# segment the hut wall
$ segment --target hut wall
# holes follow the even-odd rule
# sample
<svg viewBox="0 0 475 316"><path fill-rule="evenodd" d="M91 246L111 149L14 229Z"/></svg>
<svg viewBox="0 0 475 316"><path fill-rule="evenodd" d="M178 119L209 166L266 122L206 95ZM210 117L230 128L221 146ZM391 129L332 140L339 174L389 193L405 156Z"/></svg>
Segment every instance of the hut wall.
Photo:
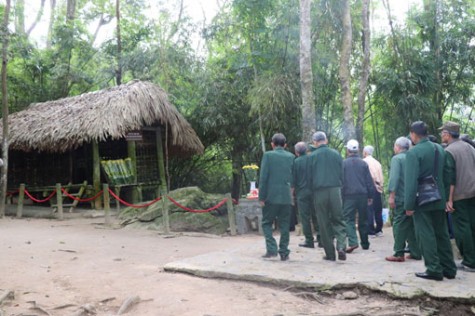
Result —
<svg viewBox="0 0 475 316"><path fill-rule="evenodd" d="M13 189L18 188L21 183L25 183L29 187L35 187L54 186L56 182L67 183L71 181L71 159L69 153L56 154L48 153L43 153L15 151L11 150L10 154L8 178L8 187Z"/></svg>

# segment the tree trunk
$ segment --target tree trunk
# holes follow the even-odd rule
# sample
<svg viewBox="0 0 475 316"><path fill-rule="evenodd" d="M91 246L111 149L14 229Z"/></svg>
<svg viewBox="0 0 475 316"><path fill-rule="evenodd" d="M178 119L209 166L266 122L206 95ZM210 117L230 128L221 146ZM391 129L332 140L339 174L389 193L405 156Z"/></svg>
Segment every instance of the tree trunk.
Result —
<svg viewBox="0 0 475 316"><path fill-rule="evenodd" d="M315 110L313 88L313 78L311 52L311 17L310 13L311 5L311 0L301 0L300 3L300 76L301 82L302 104L301 113L302 111L302 138L304 141L311 142L313 132L315 131Z"/></svg>
<svg viewBox="0 0 475 316"><path fill-rule="evenodd" d="M41 0L41 5L39 10L38 11L35 19L31 25L28 29L26 33L27 37L29 37L29 36L36 26L39 21L40 21L44 11L44 7L45 3L46 0Z"/></svg>
<svg viewBox="0 0 475 316"><path fill-rule="evenodd" d="M117 32L117 62L116 79L116 83L117 85L121 85L122 77L122 70L121 51L122 51L121 46L121 35L120 30L121 32L120 25L120 0L116 0L116 6Z"/></svg>
<svg viewBox="0 0 475 316"><path fill-rule="evenodd" d="M352 30L349 0L341 0L343 9L342 16L343 34L340 55L340 63L339 72L341 88L341 98L344 111L344 116L343 133L345 142L355 137L355 131L352 108L352 99L350 87L350 64L349 66L352 44Z"/></svg>
<svg viewBox="0 0 475 316"><path fill-rule="evenodd" d="M46 44L47 49L50 49L52 44L52 37L54 21L55 16L56 0L50 0L50 14L48 27L47 40L47 46Z"/></svg>
<svg viewBox="0 0 475 316"><path fill-rule="evenodd" d="M8 106L7 83L7 64L9 37L8 26L10 10L11 5L10 0L6 0L6 3L4 11L4 16L2 28L3 37L2 50L1 84L2 96L2 110L3 132L2 146L3 160L3 164L1 167L1 182L0 209L0 218L4 217L5 213L5 204L7 187L8 173L8 161L9 139L9 132L8 117L9 111Z"/></svg>
<svg viewBox="0 0 475 316"><path fill-rule="evenodd" d="M365 109L366 93L370 71L370 38L369 15L369 8L370 0L363 0L362 7L363 41L363 52L362 73L360 81L358 99L358 114L356 128L356 135L359 142L361 145L363 143L364 133L364 119Z"/></svg>
<svg viewBox="0 0 475 316"><path fill-rule="evenodd" d="M76 5L76 0L67 0L67 7L66 16L68 21L72 21L75 19Z"/></svg>
<svg viewBox="0 0 475 316"><path fill-rule="evenodd" d="M242 151L238 145L234 145L233 148L231 155L232 161L232 178L231 191L231 195L233 199L239 200L240 196L241 183L242 179L242 168L243 164L242 159Z"/></svg>
<svg viewBox="0 0 475 316"><path fill-rule="evenodd" d="M25 4L25 0L16 0L14 11L15 19L15 32L20 35L24 35L25 33L25 19L24 12Z"/></svg>

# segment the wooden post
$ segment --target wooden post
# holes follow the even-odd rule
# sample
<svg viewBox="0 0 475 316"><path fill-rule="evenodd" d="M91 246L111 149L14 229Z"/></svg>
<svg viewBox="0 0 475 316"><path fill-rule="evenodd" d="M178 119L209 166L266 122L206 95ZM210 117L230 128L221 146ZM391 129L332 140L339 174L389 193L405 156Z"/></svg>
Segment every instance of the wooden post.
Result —
<svg viewBox="0 0 475 316"><path fill-rule="evenodd" d="M93 180L94 194L98 194L100 191L101 186L100 181L100 161L99 146L98 142L94 140L92 143L93 161ZM102 207L102 197L99 197L94 201L95 209L101 209Z"/></svg>
<svg viewBox="0 0 475 316"><path fill-rule="evenodd" d="M230 193L226 194L226 196L227 201L226 202L227 207L228 217L230 228L230 232L232 236L235 236L237 234L236 225L236 221L235 212L234 210L232 198Z"/></svg>
<svg viewBox="0 0 475 316"><path fill-rule="evenodd" d="M159 127L156 131L156 143L157 149L158 167L159 171L160 187L160 192L161 190L163 196L165 196L168 192L168 191L165 172L165 166L164 151L161 133L161 127Z"/></svg>
<svg viewBox="0 0 475 316"><path fill-rule="evenodd" d="M131 159L132 165L133 180L133 184L137 184L138 182L137 171L137 167L136 146L136 142L134 141L127 141L127 147L128 157ZM133 186L132 189L132 203L137 203L142 200L141 199L137 186Z"/></svg>
<svg viewBox="0 0 475 316"><path fill-rule="evenodd" d="M19 218L23 217L22 216L23 206L24 200L25 184L21 183L23 184L20 184L18 202L17 209L17 213L16 217Z"/></svg>
<svg viewBox="0 0 475 316"><path fill-rule="evenodd" d="M168 204L168 203L166 195L162 195L162 207L163 205L162 214L163 221L164 231L166 234L170 233L169 213Z"/></svg>
<svg viewBox="0 0 475 316"><path fill-rule="evenodd" d="M111 223L110 214L110 200L109 185L106 183L104 183L103 186L104 205L105 223L107 225L109 225Z"/></svg>
<svg viewBox="0 0 475 316"><path fill-rule="evenodd" d="M120 196L121 187L116 185L114 190L117 197L121 197ZM116 206L117 214L119 214L120 210L120 202L117 198L116 201Z"/></svg>
<svg viewBox="0 0 475 316"><path fill-rule="evenodd" d="M63 201L61 188L61 184L57 182L56 187L56 194L57 202L58 218L59 220L63 220L64 219L63 212Z"/></svg>

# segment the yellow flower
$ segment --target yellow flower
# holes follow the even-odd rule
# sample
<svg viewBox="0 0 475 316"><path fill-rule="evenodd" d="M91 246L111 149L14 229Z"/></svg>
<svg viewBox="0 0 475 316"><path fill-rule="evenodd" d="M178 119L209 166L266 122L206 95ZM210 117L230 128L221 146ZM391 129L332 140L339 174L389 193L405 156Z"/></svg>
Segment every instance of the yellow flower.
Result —
<svg viewBox="0 0 475 316"><path fill-rule="evenodd" d="M250 165L245 165L241 168L244 169L258 170L260 168L255 164L248 164Z"/></svg>

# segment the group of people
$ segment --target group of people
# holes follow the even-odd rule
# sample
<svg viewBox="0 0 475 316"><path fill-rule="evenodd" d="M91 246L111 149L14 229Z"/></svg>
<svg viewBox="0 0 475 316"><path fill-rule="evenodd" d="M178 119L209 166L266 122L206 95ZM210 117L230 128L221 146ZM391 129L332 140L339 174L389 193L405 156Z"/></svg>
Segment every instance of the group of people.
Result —
<svg viewBox="0 0 475 316"><path fill-rule="evenodd" d="M325 251L324 260L346 260L347 256L360 246L364 251L370 248L369 236L382 236L382 197L384 182L381 164L372 156L374 149L371 145L364 147L361 159L359 144L356 140L349 140L346 145L347 156L344 160L339 152L329 147L326 133L319 131L312 135L313 144L308 146L304 141L294 145L296 157L285 149L287 145L285 136L280 133L273 135L271 143L273 150L265 153L261 163L259 183L259 201L262 207L262 227L266 244L265 259L279 256L282 261L289 260L289 229L291 209L295 198L305 241L298 246L315 248L312 227L317 228L320 238L319 243ZM460 126L453 122L446 122L441 128L441 138L446 148L429 140L427 124L418 120L410 126L410 137L399 137L394 144L394 155L391 160L388 189L389 193L388 203L393 211L394 254L385 258L392 262L403 262L407 259L417 260L424 259L426 271L414 274L422 279L439 280L455 278L458 268L475 273L475 149L471 144L460 139ZM447 213L451 213L454 235L463 260L457 267L454 260L447 223ZM435 198L423 202L423 188L427 181L438 193ZM273 236L273 226L276 221L281 234L278 246ZM356 217L359 221L356 230Z"/></svg>

